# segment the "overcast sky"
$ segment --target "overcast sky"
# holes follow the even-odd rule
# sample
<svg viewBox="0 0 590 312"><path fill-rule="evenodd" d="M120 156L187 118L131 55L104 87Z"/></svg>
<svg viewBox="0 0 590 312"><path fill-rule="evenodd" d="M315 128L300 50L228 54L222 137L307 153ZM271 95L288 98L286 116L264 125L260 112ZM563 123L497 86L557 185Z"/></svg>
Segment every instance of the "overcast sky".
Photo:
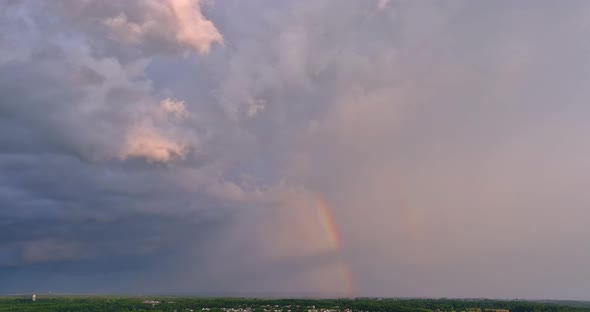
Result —
<svg viewBox="0 0 590 312"><path fill-rule="evenodd" d="M59 292L96 293L169 293L296 296L396 296L590 299L590 87L590 1L409 1L139 0L117 1L85 0L0 0L0 293Z"/></svg>

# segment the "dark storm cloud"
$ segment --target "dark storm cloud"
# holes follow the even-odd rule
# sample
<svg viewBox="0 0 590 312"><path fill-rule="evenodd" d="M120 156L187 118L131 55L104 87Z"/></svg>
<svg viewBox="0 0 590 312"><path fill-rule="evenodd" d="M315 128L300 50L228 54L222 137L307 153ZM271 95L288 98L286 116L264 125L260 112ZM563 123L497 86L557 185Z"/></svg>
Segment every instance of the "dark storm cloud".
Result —
<svg viewBox="0 0 590 312"><path fill-rule="evenodd" d="M149 79L143 75L144 62L141 58L160 53L176 53L195 48L201 53L208 49L209 39L196 39L190 35L179 41L164 34L177 28L181 32L195 20L184 20L188 25L176 24L156 6L159 2L126 3L125 8L88 2L46 4L29 2L5 3L0 31L4 49L0 54L0 183L1 230L0 241L0 263L3 278L13 283L2 283L2 291L27 290L27 286L13 286L38 284L42 278L50 289L76 289L72 285L105 272L133 270L160 271L158 265L173 257L187 241L196 243L227 224L231 217L225 205L206 190L220 182L214 163L188 160L177 165L188 169L184 172L200 172L192 175L175 174L169 164L151 163L149 148L162 149L174 145L149 146L129 156L125 146L131 143L127 133L134 129L147 127L150 139L168 144L167 131L176 133L179 126L167 121L164 98L151 88ZM160 25L173 27L153 36L146 31L144 44L153 48L131 46L127 51L107 35L103 22L117 14L127 12L140 15L129 18L149 18L142 14L154 14L160 18ZM60 279L65 273L73 276L71 283ZM201 20L207 32L212 31L206 20ZM193 17L200 15L197 4ZM30 270L36 272L39 278L29 275ZM95 32L89 30L96 26L103 26ZM214 178L209 182L198 176ZM92 286L80 290L92 291Z"/></svg>
<svg viewBox="0 0 590 312"><path fill-rule="evenodd" d="M107 173L112 169L83 162L76 158L45 155L38 158L32 157L27 163L23 154L10 154L16 161L2 157L2 183L4 187L0 195L0 203L2 207L2 231L1 244L10 247L2 251L5 259L1 265L18 266L47 262L78 261L92 261L122 256L147 256L162 249L180 245L187 237L205 235L209 230L204 230L209 223L223 225L219 217L203 214L198 211L216 208L215 204L204 195L196 197L192 194L177 191L156 181L157 173L142 173L138 176L132 172ZM155 181L144 181L146 175Z"/></svg>

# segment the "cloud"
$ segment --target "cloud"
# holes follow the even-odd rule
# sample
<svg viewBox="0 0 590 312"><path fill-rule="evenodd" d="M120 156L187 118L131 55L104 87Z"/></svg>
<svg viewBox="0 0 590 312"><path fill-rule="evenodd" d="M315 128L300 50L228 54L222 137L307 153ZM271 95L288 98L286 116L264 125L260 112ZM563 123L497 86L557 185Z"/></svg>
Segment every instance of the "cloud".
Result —
<svg viewBox="0 0 590 312"><path fill-rule="evenodd" d="M246 110L246 115L249 117L253 117L260 113L264 111L265 107L264 103L266 102L262 100L254 101L255 100L251 101L250 102L250 107L249 105L247 112Z"/></svg>
<svg viewBox="0 0 590 312"><path fill-rule="evenodd" d="M186 146L160 135L152 128L145 126L131 129L127 136L127 140L122 154L122 158L135 157L145 158L148 162L167 162L175 158L183 158L187 155Z"/></svg>
<svg viewBox="0 0 590 312"><path fill-rule="evenodd" d="M72 261L79 260L85 257L86 252L84 250L87 246L72 242L62 242L51 239L43 239L27 243L23 249L22 256L23 261L27 263L39 263L63 261Z"/></svg>
<svg viewBox="0 0 590 312"><path fill-rule="evenodd" d="M343 296L348 294L343 287L342 265L349 267L357 296L403 296L584 297L588 286L582 269L590 256L582 247L589 233L585 225L587 154L587 58L586 47L587 7L581 4L528 6L517 3L429 2L395 2L395 10L377 10L375 1L220 1L209 7L198 1L54 1L50 3L26 0L0 4L0 233L0 290L14 291L15 284L27 291L40 283L30 270L49 287L93 291L211 291L229 295L242 291ZM319 197L326 202L341 242L337 247L313 203Z"/></svg>
<svg viewBox="0 0 590 312"><path fill-rule="evenodd" d="M160 101L160 109L166 116L170 116L176 120L180 121L188 117L188 113L186 110L185 103L182 101L175 101L169 98Z"/></svg>
<svg viewBox="0 0 590 312"><path fill-rule="evenodd" d="M127 43L132 44L139 44L143 35L145 31L144 29L146 26L141 26L138 24L129 22L126 15L123 13L115 17L109 18L104 22L111 30L116 38Z"/></svg>
<svg viewBox="0 0 590 312"><path fill-rule="evenodd" d="M161 162L165 163L177 159L184 159L187 155L189 148L189 141L190 134L184 136L184 141L182 138L183 134L173 128L183 121L189 115L183 101L175 101L168 98L161 101L159 105L142 116L135 123L131 125L126 135L126 139L120 156L124 159L131 157L143 158L149 162ZM193 137L193 144L195 141L196 137Z"/></svg>
<svg viewBox="0 0 590 312"><path fill-rule="evenodd" d="M24 1L10 4L3 10L0 31L1 44L12 48L0 51L0 90L1 166L5 174L1 180L0 200L5 218L1 225L4 235L0 265L7 267L58 265L65 263L77 263L116 266L118 261L107 260L148 254L158 259L160 250L172 244L164 232L180 234L175 230L164 229L164 224L175 224L172 228L185 228L181 219L188 218L190 225L219 222L217 212L207 212L217 206L214 197L224 200L224 192L214 190L231 184L220 180L218 165L195 152L204 129L189 111L188 104L156 89L146 72L156 54L178 55L189 48L201 53L209 48L208 38L196 38L200 31L189 33L186 27L213 31L212 24L201 15L198 3L175 1L163 5L196 12L179 12L180 16L154 2L101 3L96 1L57 2L48 6L42 3ZM113 45L112 37L100 20L125 13L132 20L138 14L148 19L152 15L160 16L158 27L178 29L178 40L174 31L163 37L144 29L137 46ZM190 160L190 177L167 171L156 165L190 157L198 158ZM116 239L101 232L107 229L129 239ZM35 229L31 231L20 231L19 226ZM152 227L147 232L136 225ZM159 43L171 41L160 49ZM11 53L17 48L21 53Z"/></svg>
<svg viewBox="0 0 590 312"><path fill-rule="evenodd" d="M378 0L377 3L377 7L379 10L383 10L389 5L390 1L391 0Z"/></svg>
<svg viewBox="0 0 590 312"><path fill-rule="evenodd" d="M165 1L137 1L127 9L137 18L132 22L124 11L115 16L106 18L103 22L109 29L114 38L126 44L132 45L175 44L184 48L189 48L199 53L208 53L213 43L222 43L223 38L212 22L205 18L201 12L201 2L197 0L169 0Z"/></svg>

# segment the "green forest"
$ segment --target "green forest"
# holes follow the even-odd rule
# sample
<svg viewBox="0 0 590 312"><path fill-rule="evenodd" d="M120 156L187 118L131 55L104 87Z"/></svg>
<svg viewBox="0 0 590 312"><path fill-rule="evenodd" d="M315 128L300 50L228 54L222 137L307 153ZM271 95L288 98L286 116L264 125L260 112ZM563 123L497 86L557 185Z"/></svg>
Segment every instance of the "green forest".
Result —
<svg viewBox="0 0 590 312"><path fill-rule="evenodd" d="M34 302L30 296L13 296L11 297L0 297L0 312L120 312L124 311L217 312L348 312L422 312L447 311L492 312L497 311L524 312L557 312L561 311L576 312L590 311L590 303L573 301L549 301L539 302L518 300L510 301L486 300L432 299L387 299L367 298L345 299L263 299L241 298L199 298L177 297L128 297L96 296L92 297L38 296Z"/></svg>

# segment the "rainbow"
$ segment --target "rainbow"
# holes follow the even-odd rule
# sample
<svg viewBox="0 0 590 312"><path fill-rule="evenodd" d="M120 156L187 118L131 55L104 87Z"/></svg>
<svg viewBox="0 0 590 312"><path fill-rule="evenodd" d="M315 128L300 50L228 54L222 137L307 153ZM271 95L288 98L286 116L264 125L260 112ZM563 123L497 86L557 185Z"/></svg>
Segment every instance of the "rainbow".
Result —
<svg viewBox="0 0 590 312"><path fill-rule="evenodd" d="M348 297L352 297L354 291L352 279L350 270L343 259L341 253L343 246L341 236L335 224L333 216L326 201L322 197L317 197L316 204L318 219L325 231L331 247L339 253L338 269L340 273L341 279Z"/></svg>

